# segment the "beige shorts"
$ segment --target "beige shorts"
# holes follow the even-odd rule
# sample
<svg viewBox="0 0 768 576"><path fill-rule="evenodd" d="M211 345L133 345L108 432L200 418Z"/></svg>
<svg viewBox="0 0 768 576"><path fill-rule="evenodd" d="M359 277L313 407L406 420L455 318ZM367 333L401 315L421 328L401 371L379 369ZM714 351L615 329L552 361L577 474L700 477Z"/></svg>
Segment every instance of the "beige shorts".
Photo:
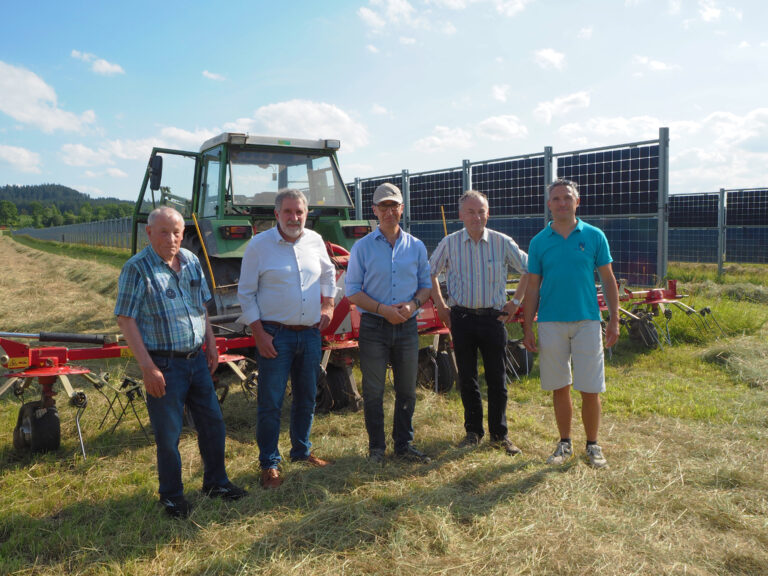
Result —
<svg viewBox="0 0 768 576"><path fill-rule="evenodd" d="M599 321L580 321L576 322L538 322L538 340L541 386L543 390L556 390L572 384L575 390L588 393L600 393L605 391L604 362L603 346L601 325ZM570 369L573 364L573 375Z"/></svg>

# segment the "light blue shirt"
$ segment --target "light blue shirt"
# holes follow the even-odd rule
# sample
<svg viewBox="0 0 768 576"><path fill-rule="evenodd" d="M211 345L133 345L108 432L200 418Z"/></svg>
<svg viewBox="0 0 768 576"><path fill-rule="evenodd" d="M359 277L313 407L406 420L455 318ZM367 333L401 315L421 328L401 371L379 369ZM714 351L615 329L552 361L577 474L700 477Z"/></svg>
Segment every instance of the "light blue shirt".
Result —
<svg viewBox="0 0 768 576"><path fill-rule="evenodd" d="M577 225L567 238L564 238L549 225L532 239L528 253L528 272L541 276L540 299L538 314L538 322L566 322L601 319L597 298L595 270L612 262L608 243L603 231L577 218Z"/></svg>
<svg viewBox="0 0 768 576"><path fill-rule="evenodd" d="M242 314L238 321L245 324L250 324L258 320L265 320L291 325L313 326L321 320L321 297L334 297L336 293L335 269L329 258L322 236L307 228L295 242L285 241L276 226L254 236L247 245L241 264L241 272L238 288L238 296L242 309Z"/></svg>
<svg viewBox="0 0 768 576"><path fill-rule="evenodd" d="M353 245L346 275L346 295L351 296L361 291L377 301L386 304L391 305L412 300L419 289L432 287L426 248L424 243L401 229L394 246L391 245L379 228L378 228Z"/></svg>

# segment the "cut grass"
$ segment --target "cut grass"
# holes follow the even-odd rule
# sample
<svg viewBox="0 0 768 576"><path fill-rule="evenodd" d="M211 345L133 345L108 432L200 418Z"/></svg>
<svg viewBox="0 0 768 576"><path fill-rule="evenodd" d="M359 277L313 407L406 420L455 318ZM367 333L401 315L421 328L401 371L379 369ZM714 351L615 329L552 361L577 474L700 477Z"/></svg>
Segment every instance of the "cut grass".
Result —
<svg viewBox="0 0 768 576"><path fill-rule="evenodd" d="M381 467L366 462L367 436L361 412L317 415L311 436L317 455L335 460L334 466L321 470L283 462L284 485L269 493L258 486L255 404L236 386L222 407L228 427L227 464L231 480L250 489L250 496L233 504L202 497L202 468L195 435L186 430L180 441L185 485L194 509L188 522L167 519L156 501L155 453L131 415L111 434L112 415L99 430L108 401L88 386L88 403L82 422L89 459L82 461L74 425L75 409L59 394L63 446L54 454L16 454L10 444L19 404L9 393L0 398L0 527L0 574L42 575L337 574L413 575L556 574L560 575L765 574L768 563L768 476L768 389L750 380L732 358L759 358L767 336L754 317L764 317L768 306L696 294L695 306L710 305L720 317L749 335L698 344L673 333L676 344L649 352L623 336L608 361L601 443L611 466L603 471L591 470L583 460L584 434L574 421L574 459L561 468L544 464L557 439L550 395L540 391L537 363L532 374L510 386L509 435L525 454L512 459L483 443L475 450L455 447L464 434L458 390L443 396L419 389L414 425L417 445L435 458L429 466L388 461ZM114 280L87 276L89 265L26 251L8 253L21 265L11 271L18 283L40 283L59 286L79 274L66 298L111 310L98 294ZM287 455L289 408L285 402L280 449ZM136 366L113 362L114 380ZM392 392L385 399L386 422L392 422ZM0 294L6 299L12 285L0 283ZM0 237L0 249L7 250L11 240ZM42 310L30 322L46 323ZM60 329L81 330L76 322ZM581 400L575 393L576 415Z"/></svg>
<svg viewBox="0 0 768 576"><path fill-rule="evenodd" d="M24 235L8 236L18 243L36 250L59 256L64 256L80 260L87 260L91 262L97 262L119 268L121 268L131 255L129 250L114 248L92 246L40 240Z"/></svg>

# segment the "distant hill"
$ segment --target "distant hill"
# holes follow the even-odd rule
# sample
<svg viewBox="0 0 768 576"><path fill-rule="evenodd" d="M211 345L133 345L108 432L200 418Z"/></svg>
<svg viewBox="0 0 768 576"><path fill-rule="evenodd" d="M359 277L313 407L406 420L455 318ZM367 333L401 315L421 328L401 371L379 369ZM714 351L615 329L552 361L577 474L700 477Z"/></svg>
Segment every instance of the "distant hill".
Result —
<svg viewBox="0 0 768 576"><path fill-rule="evenodd" d="M43 184L22 186L12 185L0 186L0 201L6 200L14 203L19 213L32 213L31 206L32 202L38 202L44 205L55 205L61 213L68 212L79 214L83 205L89 205L93 208L110 204L133 206L133 202L111 198L92 198L88 195L68 187L57 184Z"/></svg>

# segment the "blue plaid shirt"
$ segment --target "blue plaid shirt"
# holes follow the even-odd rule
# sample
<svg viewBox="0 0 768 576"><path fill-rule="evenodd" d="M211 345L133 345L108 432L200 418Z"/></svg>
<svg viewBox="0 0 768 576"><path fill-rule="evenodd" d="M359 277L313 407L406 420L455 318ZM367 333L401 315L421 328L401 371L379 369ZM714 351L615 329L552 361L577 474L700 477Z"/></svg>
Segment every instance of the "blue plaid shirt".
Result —
<svg viewBox="0 0 768 576"><path fill-rule="evenodd" d="M117 302L114 311L116 315L129 317L135 320L147 350L152 351L190 351L202 346L205 337L206 303L211 296L198 259L192 252L182 248L178 255L181 268L178 274L149 246L126 261L119 278Z"/></svg>

